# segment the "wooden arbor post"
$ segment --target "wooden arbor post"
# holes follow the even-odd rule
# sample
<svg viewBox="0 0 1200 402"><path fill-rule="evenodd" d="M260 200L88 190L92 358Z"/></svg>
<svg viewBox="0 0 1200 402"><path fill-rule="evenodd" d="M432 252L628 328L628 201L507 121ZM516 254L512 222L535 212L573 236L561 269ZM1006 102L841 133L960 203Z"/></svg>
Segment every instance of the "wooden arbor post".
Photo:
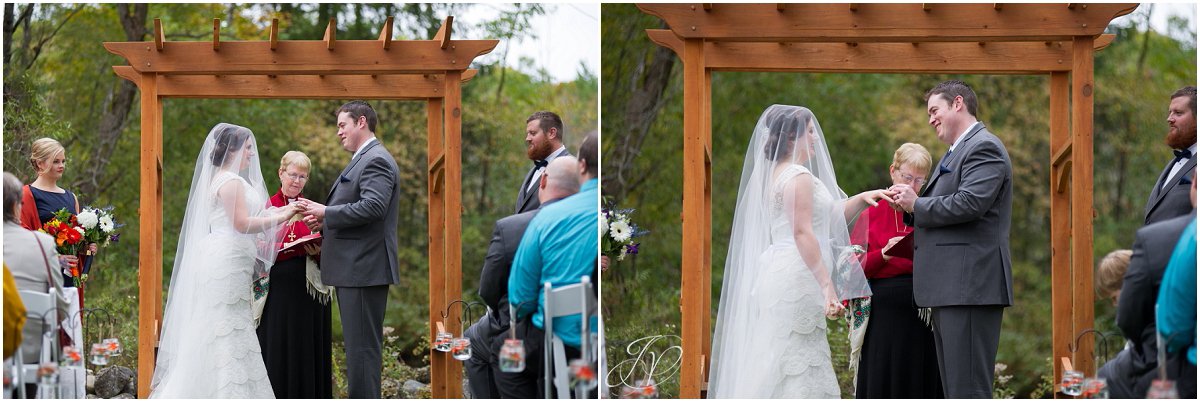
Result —
<svg viewBox="0 0 1200 402"><path fill-rule="evenodd" d="M126 59L130 66L113 66L117 75L135 83L141 91L141 180L139 204L139 273L138 398L149 396L162 320L162 98L355 99L409 100L426 101L428 109L429 181L429 228L430 324L439 319L448 299L461 297L461 83L470 80L477 72L467 68L475 57L488 53L497 45L498 40L450 40L452 17L448 17L434 40L392 41L392 17L388 18L378 40L335 40L336 27L332 20L322 41L278 41L278 20L273 20L268 41L220 41L219 21L214 21L214 36L211 42L165 42L161 21L156 19L152 42L104 42L105 49ZM441 354L431 354L433 395L440 398L461 398L461 365ZM450 320L451 331L462 331L457 320Z"/></svg>
<svg viewBox="0 0 1200 402"><path fill-rule="evenodd" d="M684 84L684 155L682 311L683 349L680 398L698 398L706 388L711 331L711 71L737 71L869 73L1049 74L1051 78L1052 209L1053 345L1056 379L1060 373L1059 358L1074 357L1075 365L1091 375L1095 370L1090 339L1084 339L1073 356L1066 348L1074 334L1092 326L1092 132L1094 51L1109 45L1114 37L1101 34L1112 18L1132 12L1137 4L1012 4L1001 7L988 4L778 4L638 4L641 11L663 18L670 30L647 29L651 41L673 50L682 60Z"/></svg>

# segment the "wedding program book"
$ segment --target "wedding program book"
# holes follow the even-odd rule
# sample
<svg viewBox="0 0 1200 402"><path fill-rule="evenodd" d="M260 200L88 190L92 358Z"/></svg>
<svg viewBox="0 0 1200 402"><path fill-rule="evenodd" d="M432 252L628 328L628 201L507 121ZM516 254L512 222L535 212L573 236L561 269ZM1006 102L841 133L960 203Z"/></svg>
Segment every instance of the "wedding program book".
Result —
<svg viewBox="0 0 1200 402"><path fill-rule="evenodd" d="M905 258L910 260L913 259L914 247L914 236L915 230L910 232L888 250L885 254L891 257Z"/></svg>

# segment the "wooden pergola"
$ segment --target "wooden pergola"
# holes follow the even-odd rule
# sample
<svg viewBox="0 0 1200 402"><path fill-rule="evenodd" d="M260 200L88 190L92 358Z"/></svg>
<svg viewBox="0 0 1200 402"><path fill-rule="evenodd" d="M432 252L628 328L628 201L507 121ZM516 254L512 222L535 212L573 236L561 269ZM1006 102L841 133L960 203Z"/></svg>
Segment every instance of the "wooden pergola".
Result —
<svg viewBox="0 0 1200 402"><path fill-rule="evenodd" d="M1055 379L1061 377L1061 358L1069 358L1090 377L1095 371L1092 339L1084 336L1074 354L1068 348L1077 333L1093 326L1093 129L1094 53L1113 42L1114 36L1101 34L1113 18L1132 12L1138 4L695 4L638 4L643 12L662 18L670 30L647 29L650 40L675 52L683 62L684 96L683 140L682 339L681 398L699 398L707 386L708 354L711 348L711 116L711 77L713 71L764 71L768 72L1018 74L1049 75L1051 155L1051 215L1053 351Z"/></svg>
<svg viewBox="0 0 1200 402"><path fill-rule="evenodd" d="M392 40L394 16L387 19L377 40L336 40L336 22L331 18L322 40L279 40L277 19L272 20L267 41L222 41L220 35L220 20L214 19L212 41L183 42L165 41L161 20L154 19L153 42L104 42L105 49L126 59L130 65L112 67L117 75L136 84L141 92L141 139L139 217L139 271L138 398L148 397L162 321L163 103L164 98L365 99L424 101L427 106L428 141L429 323L441 321L440 313L450 301L461 297L461 85L477 73L468 67L475 58L494 49L499 40L463 40L451 38L453 17L449 16L432 40ZM433 397L461 398L461 365L447 354L430 352ZM447 322L450 331L461 332L459 319ZM433 325L428 336L434 339Z"/></svg>

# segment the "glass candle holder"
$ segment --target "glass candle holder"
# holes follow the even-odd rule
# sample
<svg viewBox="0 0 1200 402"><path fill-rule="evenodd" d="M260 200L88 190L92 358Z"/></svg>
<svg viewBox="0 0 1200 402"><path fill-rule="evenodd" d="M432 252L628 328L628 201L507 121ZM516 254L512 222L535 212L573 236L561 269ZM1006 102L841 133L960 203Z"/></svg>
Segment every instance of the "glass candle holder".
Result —
<svg viewBox="0 0 1200 402"><path fill-rule="evenodd" d="M108 365L108 359L106 353L106 349L102 343L93 344L90 354L90 363L94 365Z"/></svg>
<svg viewBox="0 0 1200 402"><path fill-rule="evenodd" d="M106 352L107 356L113 357L120 356L123 351L123 349L118 339L116 338L107 338L102 341L102 343L105 347Z"/></svg>
<svg viewBox="0 0 1200 402"><path fill-rule="evenodd" d="M651 379L636 380L633 386L627 385L622 388L621 397L623 399L653 399L658 397L657 384Z"/></svg>
<svg viewBox="0 0 1200 402"><path fill-rule="evenodd" d="M1151 386L1148 391L1146 397L1148 399L1178 399L1179 397L1174 381L1168 380L1155 379L1152 382Z"/></svg>
<svg viewBox="0 0 1200 402"><path fill-rule="evenodd" d="M519 339L506 339L500 351L499 359L500 371L510 373L521 372L526 368L525 353L525 349L523 345L523 341Z"/></svg>
<svg viewBox="0 0 1200 402"><path fill-rule="evenodd" d="M452 340L450 350L453 358L460 361L464 361L470 359L471 355L471 346L470 339L465 337L459 337Z"/></svg>
<svg viewBox="0 0 1200 402"><path fill-rule="evenodd" d="M1109 399L1107 384L1106 380L1102 378L1086 378L1083 383L1082 397L1090 399Z"/></svg>
<svg viewBox="0 0 1200 402"><path fill-rule="evenodd" d="M448 352L452 349L450 344L453 337L451 333L442 331L437 333L433 346L433 349L440 352Z"/></svg>
<svg viewBox="0 0 1200 402"><path fill-rule="evenodd" d="M82 355L76 347L72 346L64 346L62 351L63 365L76 365L81 364L82 360Z"/></svg>
<svg viewBox="0 0 1200 402"><path fill-rule="evenodd" d="M1084 376L1082 372L1073 370L1068 370L1063 372L1060 388L1061 392L1067 395L1074 396L1080 396L1082 393L1082 384Z"/></svg>
<svg viewBox="0 0 1200 402"><path fill-rule="evenodd" d="M59 374L57 365L53 363L44 363L39 366L37 371L38 377L38 399L58 399L59 378Z"/></svg>
<svg viewBox="0 0 1200 402"><path fill-rule="evenodd" d="M584 359L573 359L569 364L568 371L570 374L570 381L572 386L581 385L588 389L592 389L596 387L598 383L595 370Z"/></svg>

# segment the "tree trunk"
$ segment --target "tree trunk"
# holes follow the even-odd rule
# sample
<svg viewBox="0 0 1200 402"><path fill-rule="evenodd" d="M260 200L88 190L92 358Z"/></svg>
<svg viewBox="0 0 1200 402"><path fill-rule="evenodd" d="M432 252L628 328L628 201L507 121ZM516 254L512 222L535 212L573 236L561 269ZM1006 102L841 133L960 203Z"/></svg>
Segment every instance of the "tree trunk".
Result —
<svg viewBox="0 0 1200 402"><path fill-rule="evenodd" d="M82 194L88 194L94 198L99 189L108 187L117 176L107 174L107 166L122 132L126 125L138 88L131 82L114 76L116 83L112 91L105 97L102 115L99 120L94 145L90 148L91 153L89 161L91 168L83 171L75 186ZM148 4L144 3L132 4L117 4L118 17L125 33L125 40L130 41L144 41L147 31Z"/></svg>

